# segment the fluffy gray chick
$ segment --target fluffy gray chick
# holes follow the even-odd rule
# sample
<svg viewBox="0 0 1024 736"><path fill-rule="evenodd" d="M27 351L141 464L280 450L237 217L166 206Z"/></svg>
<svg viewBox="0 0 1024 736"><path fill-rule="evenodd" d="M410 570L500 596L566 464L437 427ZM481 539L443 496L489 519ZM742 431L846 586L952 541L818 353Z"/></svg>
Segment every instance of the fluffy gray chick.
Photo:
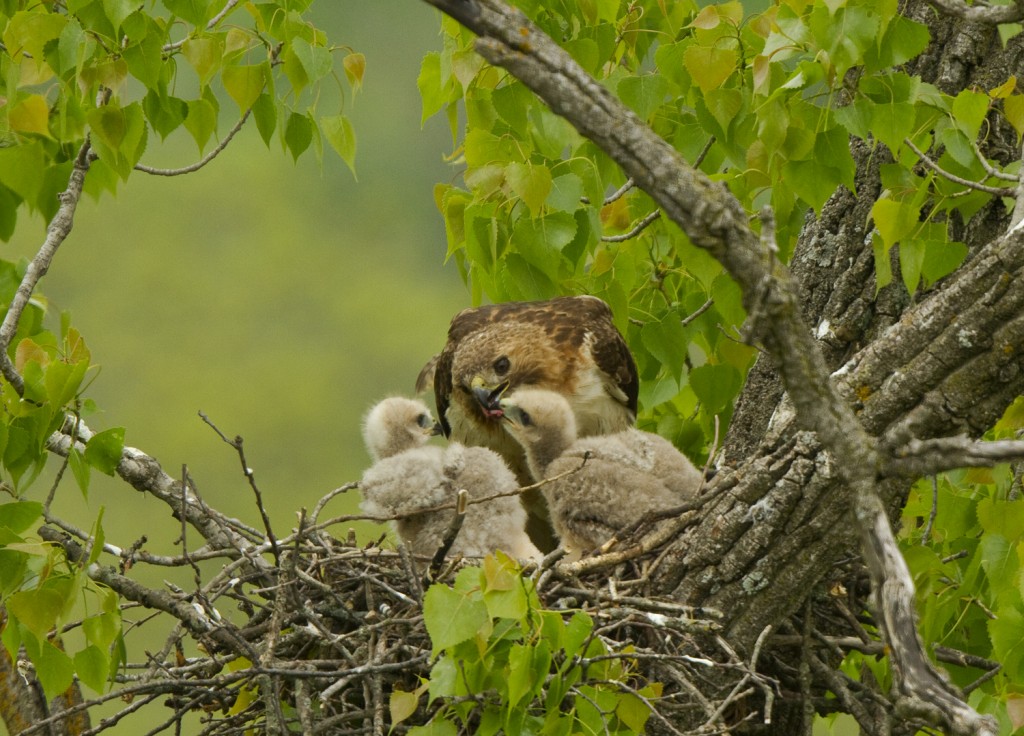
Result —
<svg viewBox="0 0 1024 736"><path fill-rule="evenodd" d="M459 489L466 489L470 500L464 521L450 553L477 558L498 549L518 559L540 559L541 555L525 533L526 513L515 494L475 504L471 500L516 490L519 484L502 459L490 450L453 443L446 448L425 445L436 426L427 407L422 401L392 396L381 401L370 410L363 423L363 437L374 464L366 470L360 483L363 499L360 509L373 516L409 515L392 522L393 527L415 556L430 558L438 548L454 514L453 508L428 513L423 510L455 501Z"/></svg>
<svg viewBox="0 0 1024 736"><path fill-rule="evenodd" d="M604 436L577 438L572 410L562 396L550 391L523 388L501 400L506 431L524 447L531 472L537 480L568 474L542 486L556 532L572 558L600 546L618 532L637 522L647 513L677 506L695 494L701 483L701 473L670 443L659 436L632 428Z"/></svg>

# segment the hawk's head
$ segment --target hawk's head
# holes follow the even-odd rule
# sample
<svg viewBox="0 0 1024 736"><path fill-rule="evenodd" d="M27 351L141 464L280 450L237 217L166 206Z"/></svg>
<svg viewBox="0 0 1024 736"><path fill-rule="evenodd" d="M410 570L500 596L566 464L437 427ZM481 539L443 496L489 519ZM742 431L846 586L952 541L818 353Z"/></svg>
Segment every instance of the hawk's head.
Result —
<svg viewBox="0 0 1024 736"><path fill-rule="evenodd" d="M455 351L452 363L452 382L456 401L483 421L496 424L503 414L500 401L505 394L521 386L527 385L566 391L572 388L576 360L566 344L552 339L550 333L539 324L523 323L507 323L492 326L467 337Z"/></svg>

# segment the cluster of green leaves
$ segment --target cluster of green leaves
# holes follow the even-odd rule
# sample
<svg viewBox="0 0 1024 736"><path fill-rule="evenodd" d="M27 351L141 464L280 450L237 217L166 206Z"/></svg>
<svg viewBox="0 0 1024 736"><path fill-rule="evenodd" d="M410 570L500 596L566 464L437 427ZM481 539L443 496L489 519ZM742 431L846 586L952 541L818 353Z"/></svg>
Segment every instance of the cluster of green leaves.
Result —
<svg viewBox="0 0 1024 736"><path fill-rule="evenodd" d="M43 504L26 498L25 492L46 465L48 439L71 417L86 416L94 407L80 397L89 376L90 354L82 338L63 314L58 334L44 328L45 306L35 299L27 307L8 353L24 381L23 395L7 382L0 382L0 470L6 498L0 504L0 601L8 615L1 639L12 657L24 646L48 695L52 696L68 688L74 675L90 687L100 692L123 658L120 616L116 594L91 582L83 572L84 565L68 565L61 551L39 542L34 533L42 521ZM113 475L122 456L124 428L112 428L91 436L83 451L72 449L67 462L81 491L87 494L92 470ZM0 261L0 299L9 304L24 272ZM54 633L73 616L83 621L78 639L72 646ZM102 510L92 526L96 542L85 565L94 562L103 547Z"/></svg>
<svg viewBox="0 0 1024 736"><path fill-rule="evenodd" d="M0 5L0 241L10 238L20 206L39 211L48 222L58 207L57 194L65 188L75 156L88 135L96 156L85 185L92 195L115 190L141 160L151 133L163 138L183 126L203 152L220 130L220 98L226 93L243 113L250 110L262 137L269 144L275 134L295 158L311 147L321 156L324 137L351 167L355 152L355 136L345 114L316 115L322 83L333 78L343 94L342 77L353 91L361 85L365 63L362 54L330 47L324 34L303 16L312 0L270 0L237 4L216 0L169 0L145 5L127 0L1 0ZM334 71L338 55L345 75Z"/></svg>
<svg viewBox="0 0 1024 736"><path fill-rule="evenodd" d="M982 183L993 179L975 149L991 112L1002 111L1019 130L1024 128L1024 99L1012 78L993 91L971 90L952 97L896 68L921 53L930 41L927 27L898 15L896 0L784 0L769 6L734 1L700 8L695 1L601 0L579 3L520 0L517 5L642 119L711 177L725 183L752 215L768 204L774 210L781 256L788 259L809 210L818 212L837 188L856 189L851 137L890 148L896 161L883 167L885 192L873 211L879 289L892 280L888 251L898 247L903 282L911 293L954 270L967 252L949 233L952 211L966 219L994 195L968 189L923 167L908 140L922 151L939 142L944 148L937 164L950 173ZM442 50L424 58L419 79L424 118L443 112L451 122L456 163L464 167L463 183L438 185L434 197L447 225L448 257L456 262L476 301L544 298L564 293L590 293L608 300L636 356L642 377L642 421L698 456L718 415L725 423L753 356L730 335L745 318L738 291L719 266L664 217L624 240L655 207L648 196L634 188L613 202L605 199L625 181L617 167L510 75L484 64L473 50L471 34L445 19ZM709 299L713 306L693 322L684 321ZM465 113L465 134L459 132L460 106Z"/></svg>
<svg viewBox="0 0 1024 736"><path fill-rule="evenodd" d="M1008 465L993 469L972 469L938 476L935 487L929 478L916 483L904 512L903 554L915 575L923 639L999 663L1001 673L971 693L971 703L983 711L996 714L1001 722L1001 732L1009 733L1024 726L1019 707L1024 700L1024 509L1019 480ZM1024 425L1024 401L1018 399L990 435L990 439L1011 439ZM966 686L982 674L978 669L947 666L957 685ZM934 512L934 522L927 526Z"/></svg>
<svg viewBox="0 0 1024 736"><path fill-rule="evenodd" d="M459 572L452 588L440 583L429 588L424 599L424 618L436 659L428 679L412 692L393 691L390 702L392 725L410 718L421 708L421 698L427 693L427 705L440 701L429 723L409 729L410 736L452 736L465 730L485 736L498 733L535 733L548 735L642 733L651 712L646 702L660 697L661 684L640 681L626 646L614 652L595 635L593 619L582 612L543 610L530 580L523 577L514 562L502 554L486 557L481 567L466 567Z"/></svg>

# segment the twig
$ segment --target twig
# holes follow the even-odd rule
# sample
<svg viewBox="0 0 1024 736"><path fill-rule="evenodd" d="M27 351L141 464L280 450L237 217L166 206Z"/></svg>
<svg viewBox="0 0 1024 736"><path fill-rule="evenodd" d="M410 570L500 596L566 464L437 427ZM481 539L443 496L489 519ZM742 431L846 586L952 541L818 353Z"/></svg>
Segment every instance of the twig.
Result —
<svg viewBox="0 0 1024 736"><path fill-rule="evenodd" d="M228 0L224 7L206 24L205 29L210 30L216 27L230 12L241 0ZM164 54L178 49L185 44L187 38L179 41L164 45L161 50Z"/></svg>
<svg viewBox="0 0 1024 736"><path fill-rule="evenodd" d="M199 170L216 158L227 146L244 125L251 113L252 108L248 108L237 122L229 131L221 142L205 156L195 163L184 167L169 169L151 167L143 164L135 164L134 169L147 174L167 177L188 174ZM232 0L233 4L239 0Z"/></svg>
<svg viewBox="0 0 1024 736"><path fill-rule="evenodd" d="M977 141L972 141L972 145L975 153L979 161L987 173L991 176L995 178L1016 183L1020 183L1021 179L1020 175L1011 174L995 168L990 163L979 147Z"/></svg>
<svg viewBox="0 0 1024 736"><path fill-rule="evenodd" d="M713 298L709 298L704 304L688 316L681 320L681 326L687 326L713 306L714 302Z"/></svg>
<svg viewBox="0 0 1024 736"><path fill-rule="evenodd" d="M448 527L445 532L440 546L436 551L429 565L427 578L430 582L436 580L445 559L456 539L458 534L462 527L465 517L469 495L467 490L461 488L457 493L455 513Z"/></svg>
<svg viewBox="0 0 1024 736"><path fill-rule="evenodd" d="M604 242L623 242L631 239L637 236L653 222L660 217L661 213L657 208L643 218L628 232L618 235L602 235L600 240Z"/></svg>
<svg viewBox="0 0 1024 736"><path fill-rule="evenodd" d="M927 545L935 521L937 517L938 495L938 481L937 476L932 475L930 479L932 488L932 502L929 516L920 541L920 545Z"/></svg>
<svg viewBox="0 0 1024 736"><path fill-rule="evenodd" d="M204 422L214 430L221 439L235 449L241 464L243 472L255 497L257 506L263 523L267 538L270 543L270 548L276 564L280 567L280 554L278 541L272 529L268 513L263 502L262 494L255 480L254 472L247 463L243 447L243 438L237 434L234 439L227 438L211 420L200 410L199 415Z"/></svg>
<svg viewBox="0 0 1024 736"><path fill-rule="evenodd" d="M915 146L910 139L905 138L903 142L917 155L925 166L944 178L952 182L971 189L1003 197L1013 197L1016 189L989 186L960 177L943 169L923 152ZM937 0L932 0L933 4Z"/></svg>
<svg viewBox="0 0 1024 736"><path fill-rule="evenodd" d="M618 200L635 186L634 182L632 178L628 178L621 187L605 198L602 202L602 206L606 206ZM589 197L581 196L580 199L581 203L586 204L591 204Z"/></svg>

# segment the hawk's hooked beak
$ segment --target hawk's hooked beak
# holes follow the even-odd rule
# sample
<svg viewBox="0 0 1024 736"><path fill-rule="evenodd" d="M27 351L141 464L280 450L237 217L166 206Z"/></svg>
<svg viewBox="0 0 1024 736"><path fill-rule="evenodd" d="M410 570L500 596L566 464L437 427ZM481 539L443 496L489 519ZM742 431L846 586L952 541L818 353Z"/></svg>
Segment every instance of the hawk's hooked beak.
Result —
<svg viewBox="0 0 1024 736"><path fill-rule="evenodd" d="M500 399L509 386L507 381L495 387L488 386L480 376L474 376L471 382L470 389L478 403L484 416L488 418L499 418L503 416L503 411L500 404Z"/></svg>

